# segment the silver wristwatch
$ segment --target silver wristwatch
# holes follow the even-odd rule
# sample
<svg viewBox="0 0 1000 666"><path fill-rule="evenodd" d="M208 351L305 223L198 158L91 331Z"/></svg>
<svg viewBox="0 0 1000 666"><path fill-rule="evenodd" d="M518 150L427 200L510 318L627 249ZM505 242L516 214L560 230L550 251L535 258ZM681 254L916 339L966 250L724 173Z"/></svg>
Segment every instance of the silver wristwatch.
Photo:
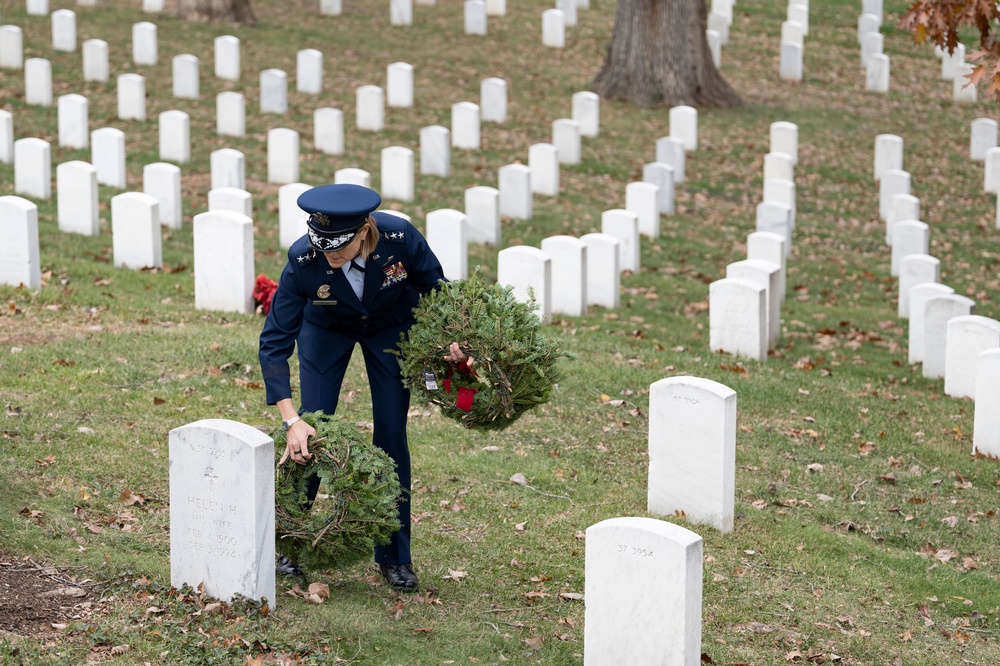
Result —
<svg viewBox="0 0 1000 666"><path fill-rule="evenodd" d="M301 420L299 416L296 416L282 422L282 428L286 431L288 431L292 425Z"/></svg>

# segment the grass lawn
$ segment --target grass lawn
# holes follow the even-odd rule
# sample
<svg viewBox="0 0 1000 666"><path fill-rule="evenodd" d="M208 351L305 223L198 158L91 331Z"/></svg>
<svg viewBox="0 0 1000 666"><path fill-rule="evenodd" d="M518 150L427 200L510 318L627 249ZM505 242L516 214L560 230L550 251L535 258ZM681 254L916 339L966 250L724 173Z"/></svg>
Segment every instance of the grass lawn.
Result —
<svg viewBox="0 0 1000 666"><path fill-rule="evenodd" d="M860 6L855 0L812 2L801 84L778 80L778 53L785 2L739 0L721 70L748 103L737 110L699 109L699 148L687 155L687 180L677 188L677 214L663 218L660 238L642 240L640 272L622 276L622 307L555 319L544 332L573 355L553 400L502 432L474 433L416 403L408 430L414 465L414 560L422 583L419 594L398 596L383 585L373 564L316 574L332 592L320 606L283 593L270 613L249 602L214 607L195 590L169 589L168 431L204 418L234 419L273 433L279 414L265 405L256 352L261 317L195 310L191 217L207 208L209 153L225 146L244 151L254 205L256 269L276 279L286 259L278 238L277 186L266 182L266 130L285 126L301 133L301 182L330 183L337 168L360 167L380 189L380 151L396 144L418 151L420 127L449 124L452 104L478 100L481 79L496 76L508 81L508 122L483 124L480 151L452 150L450 179L417 175L415 202L385 201L421 225L430 210L462 207L466 187L497 184L497 168L526 160L530 144L551 141L551 121L571 115L571 94L586 89L603 61L616 3L592 0L560 51L541 45L542 0L509 0L505 17L490 17L487 37L464 36L461 1L414 6L412 27L389 25L389 3L345 0L342 17L320 16L316 0L255 2L258 25L197 24L142 12L138 0L99 0L94 8L53 0L49 8L77 11L78 42L97 37L110 43L110 82L83 82L81 54L52 51L49 19L25 15L24 3L3 3L2 22L22 27L26 56L51 59L55 96L78 92L89 99L90 128L115 127L126 132L128 190L142 191L142 166L158 160L157 115L178 108L191 115L192 159L183 168L184 228L163 231L163 270L131 271L113 266L109 201L119 190L100 187L101 234L87 237L59 233L54 199L37 202L44 287L38 292L0 286L0 553L45 567L88 591L87 599L2 636L0 664L266 664L580 664L583 660L585 529L606 518L645 515L649 385L667 376L692 375L721 382L738 392L736 527L729 535L669 517L704 537L703 662L718 664L1000 664L1000 466L971 456L974 402L945 397L942 384L907 363L907 322L896 317L897 290L872 173L875 136L898 134L943 282L977 302L976 314L1000 319L996 198L983 193L983 163L969 160L969 128L974 118L998 116L995 101L956 105L933 52L895 27L907 2L887 0L883 32L892 70L889 95L866 93L855 29ZM780 342L765 363L744 361L709 351L707 287L745 254L774 121L799 125L796 226ZM548 235L599 232L601 212L625 205L625 188L654 157L655 140L669 133L668 110L602 99L600 136L583 140L583 163L562 169L559 197L535 197L531 221L503 220L501 246L536 245ZM25 105L23 72L0 69L0 107L14 114L14 135L51 141L53 166L91 153L58 147L56 109ZM355 88L385 83L387 65L401 61L414 65L415 107L388 108L383 132L355 130ZM148 121L117 121L114 77L131 71L146 76ZM344 110L345 154L325 156L312 146L312 113L320 105ZM247 136L238 139L215 134L215 95L232 89L246 96ZM285 116L259 114L258 72L270 67L289 74L289 110ZM372 400L358 355L344 383L340 414L367 425ZM307 47L324 53L324 90L318 97L294 90L296 52ZM200 58L201 98L172 98L171 58L185 52ZM228 33L242 40L242 79L214 78L212 39ZM131 65L131 25L146 19L158 25L159 64ZM495 277L497 248L471 246L468 263ZM0 163L0 194L13 194L13 169ZM523 473L531 488L509 481Z"/></svg>

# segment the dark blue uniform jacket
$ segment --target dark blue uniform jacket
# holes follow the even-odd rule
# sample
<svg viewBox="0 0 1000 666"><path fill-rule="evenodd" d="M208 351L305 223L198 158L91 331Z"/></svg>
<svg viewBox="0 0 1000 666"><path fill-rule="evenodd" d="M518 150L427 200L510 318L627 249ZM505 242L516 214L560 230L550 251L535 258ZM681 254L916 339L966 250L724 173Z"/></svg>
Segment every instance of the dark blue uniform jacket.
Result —
<svg viewBox="0 0 1000 666"><path fill-rule="evenodd" d="M418 230L402 217L376 211L373 215L380 232L380 240L374 252L367 258L363 296L358 300L342 270L331 268L322 254L315 252L304 235L288 251L288 262L282 274L260 337L259 357L269 405L291 396L288 360L297 342L299 357L321 373L357 343L379 358L390 372L399 373L397 358L383 351L395 347L400 335L413 324L412 312L421 294L432 290L444 277L441 265Z"/></svg>

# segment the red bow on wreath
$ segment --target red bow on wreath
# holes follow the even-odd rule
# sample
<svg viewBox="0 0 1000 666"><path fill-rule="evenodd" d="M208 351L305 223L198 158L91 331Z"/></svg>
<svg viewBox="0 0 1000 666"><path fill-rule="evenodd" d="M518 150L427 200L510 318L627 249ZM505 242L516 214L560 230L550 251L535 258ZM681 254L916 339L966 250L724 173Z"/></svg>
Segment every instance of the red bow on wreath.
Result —
<svg viewBox="0 0 1000 666"><path fill-rule="evenodd" d="M257 276L252 295L257 304L261 306L263 315L266 316L270 308L273 295L277 289L277 283L270 279L263 273Z"/></svg>
<svg viewBox="0 0 1000 666"><path fill-rule="evenodd" d="M467 413L471 411L474 398L476 393L480 389L467 387L458 387L457 391L456 408ZM460 364L449 365L448 378L442 381L446 393L451 393L451 377L453 369L456 369L467 377L472 378L478 377L477 373L471 368L472 358L470 357Z"/></svg>

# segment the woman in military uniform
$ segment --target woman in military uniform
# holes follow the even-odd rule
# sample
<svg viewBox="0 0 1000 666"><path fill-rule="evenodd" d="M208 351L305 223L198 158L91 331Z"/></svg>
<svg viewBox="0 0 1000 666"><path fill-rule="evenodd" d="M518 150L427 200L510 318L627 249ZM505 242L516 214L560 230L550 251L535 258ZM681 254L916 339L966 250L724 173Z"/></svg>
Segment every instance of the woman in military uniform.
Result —
<svg viewBox="0 0 1000 666"><path fill-rule="evenodd" d="M259 354L268 405L277 405L287 434L287 446L279 465L288 460L302 464L309 458L309 439L316 431L299 418L292 399L288 360L297 343L300 369L301 412L335 413L345 372L356 344L361 346L373 399L374 443L394 459L402 491L398 507L401 526L388 545L375 548L375 560L389 585L403 591L416 590L417 580L410 557L410 460L406 432L409 392L403 385L396 355L386 352L413 323L412 311L422 294L434 289L444 278L442 267L422 235L403 217L376 211L382 200L375 191L358 185L339 184L316 187L303 193L296 203L309 214L307 234L292 244L260 338ZM464 356L452 345L452 360L462 361Z"/></svg>

